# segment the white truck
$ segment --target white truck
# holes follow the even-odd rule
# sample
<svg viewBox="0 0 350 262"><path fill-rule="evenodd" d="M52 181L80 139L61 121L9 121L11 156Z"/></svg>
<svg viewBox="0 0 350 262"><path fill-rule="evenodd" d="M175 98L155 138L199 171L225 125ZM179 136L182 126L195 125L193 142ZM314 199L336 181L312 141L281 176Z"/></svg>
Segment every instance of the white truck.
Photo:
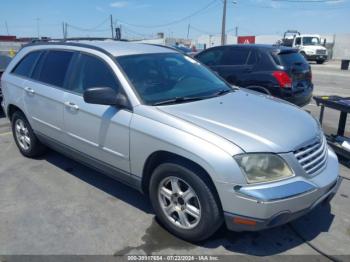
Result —
<svg viewBox="0 0 350 262"><path fill-rule="evenodd" d="M328 53L326 47L325 48L326 41L321 39L320 35L312 34L301 34L297 31L291 30L286 31L282 40L282 45L292 47L298 49L301 54L309 61L315 61L319 64L323 64L328 58Z"/></svg>

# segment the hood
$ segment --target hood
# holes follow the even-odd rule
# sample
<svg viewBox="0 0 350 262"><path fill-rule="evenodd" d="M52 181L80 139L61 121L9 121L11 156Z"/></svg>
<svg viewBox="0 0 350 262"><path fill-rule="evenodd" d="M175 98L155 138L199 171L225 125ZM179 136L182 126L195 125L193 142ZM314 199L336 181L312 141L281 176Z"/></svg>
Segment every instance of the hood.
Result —
<svg viewBox="0 0 350 262"><path fill-rule="evenodd" d="M158 109L166 113L182 119L214 133L232 142L247 152L269 152L280 153L293 151L302 145L316 137L320 132L318 125L311 115L293 105L278 99L266 96L239 90L220 97L193 102L166 106L159 106Z"/></svg>

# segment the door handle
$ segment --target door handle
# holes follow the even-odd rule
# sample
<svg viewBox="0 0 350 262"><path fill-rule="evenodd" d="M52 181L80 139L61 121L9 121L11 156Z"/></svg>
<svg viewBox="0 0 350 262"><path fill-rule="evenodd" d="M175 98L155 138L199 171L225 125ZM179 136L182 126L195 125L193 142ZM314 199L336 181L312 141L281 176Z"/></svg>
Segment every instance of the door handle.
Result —
<svg viewBox="0 0 350 262"><path fill-rule="evenodd" d="M35 92L32 88L26 87L25 90L27 93L32 95L36 93Z"/></svg>
<svg viewBox="0 0 350 262"><path fill-rule="evenodd" d="M75 103L71 102L65 102L65 104L64 102L65 106L74 110L79 110L78 104L77 106Z"/></svg>

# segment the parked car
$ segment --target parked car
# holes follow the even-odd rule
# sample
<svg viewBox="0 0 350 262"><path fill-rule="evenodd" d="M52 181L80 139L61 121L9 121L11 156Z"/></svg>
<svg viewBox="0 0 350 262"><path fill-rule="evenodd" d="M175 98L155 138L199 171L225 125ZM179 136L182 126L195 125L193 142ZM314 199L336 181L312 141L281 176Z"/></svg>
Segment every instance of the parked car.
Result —
<svg viewBox="0 0 350 262"><path fill-rule="evenodd" d="M194 57L208 66L231 84L268 94L288 101L299 106L308 104L312 96L313 88L311 67L302 55L295 49L284 47L268 45L230 45L215 47L205 50Z"/></svg>
<svg viewBox="0 0 350 262"><path fill-rule="evenodd" d="M10 56L0 54L0 103L1 103L3 95L2 94L1 83L1 79L2 75L5 70L7 66L10 62L11 61L11 57L8 57Z"/></svg>
<svg viewBox="0 0 350 262"><path fill-rule="evenodd" d="M200 241L208 238L225 222L228 229L239 231L253 231L281 225L305 214L322 202L327 201L335 194L340 183L338 161L334 152L329 149L319 124L312 116L296 107L270 97L230 86L210 70L195 60L168 48L143 44L109 41L92 41L88 42L39 43L24 47L11 62L3 75L4 110L11 121L13 136L20 152L26 157L35 157L44 153L47 146L134 187L148 195L159 220L171 232L181 238L191 241Z"/></svg>

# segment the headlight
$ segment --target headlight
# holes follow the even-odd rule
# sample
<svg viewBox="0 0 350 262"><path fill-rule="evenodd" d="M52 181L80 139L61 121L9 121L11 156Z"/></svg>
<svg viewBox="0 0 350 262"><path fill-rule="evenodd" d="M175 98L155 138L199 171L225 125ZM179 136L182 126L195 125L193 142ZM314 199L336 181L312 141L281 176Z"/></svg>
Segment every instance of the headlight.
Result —
<svg viewBox="0 0 350 262"><path fill-rule="evenodd" d="M244 154L238 155L234 157L243 172L246 176L248 183L258 183L274 181L294 176L293 172L285 161L280 157L278 155L262 153L258 153L256 154Z"/></svg>

